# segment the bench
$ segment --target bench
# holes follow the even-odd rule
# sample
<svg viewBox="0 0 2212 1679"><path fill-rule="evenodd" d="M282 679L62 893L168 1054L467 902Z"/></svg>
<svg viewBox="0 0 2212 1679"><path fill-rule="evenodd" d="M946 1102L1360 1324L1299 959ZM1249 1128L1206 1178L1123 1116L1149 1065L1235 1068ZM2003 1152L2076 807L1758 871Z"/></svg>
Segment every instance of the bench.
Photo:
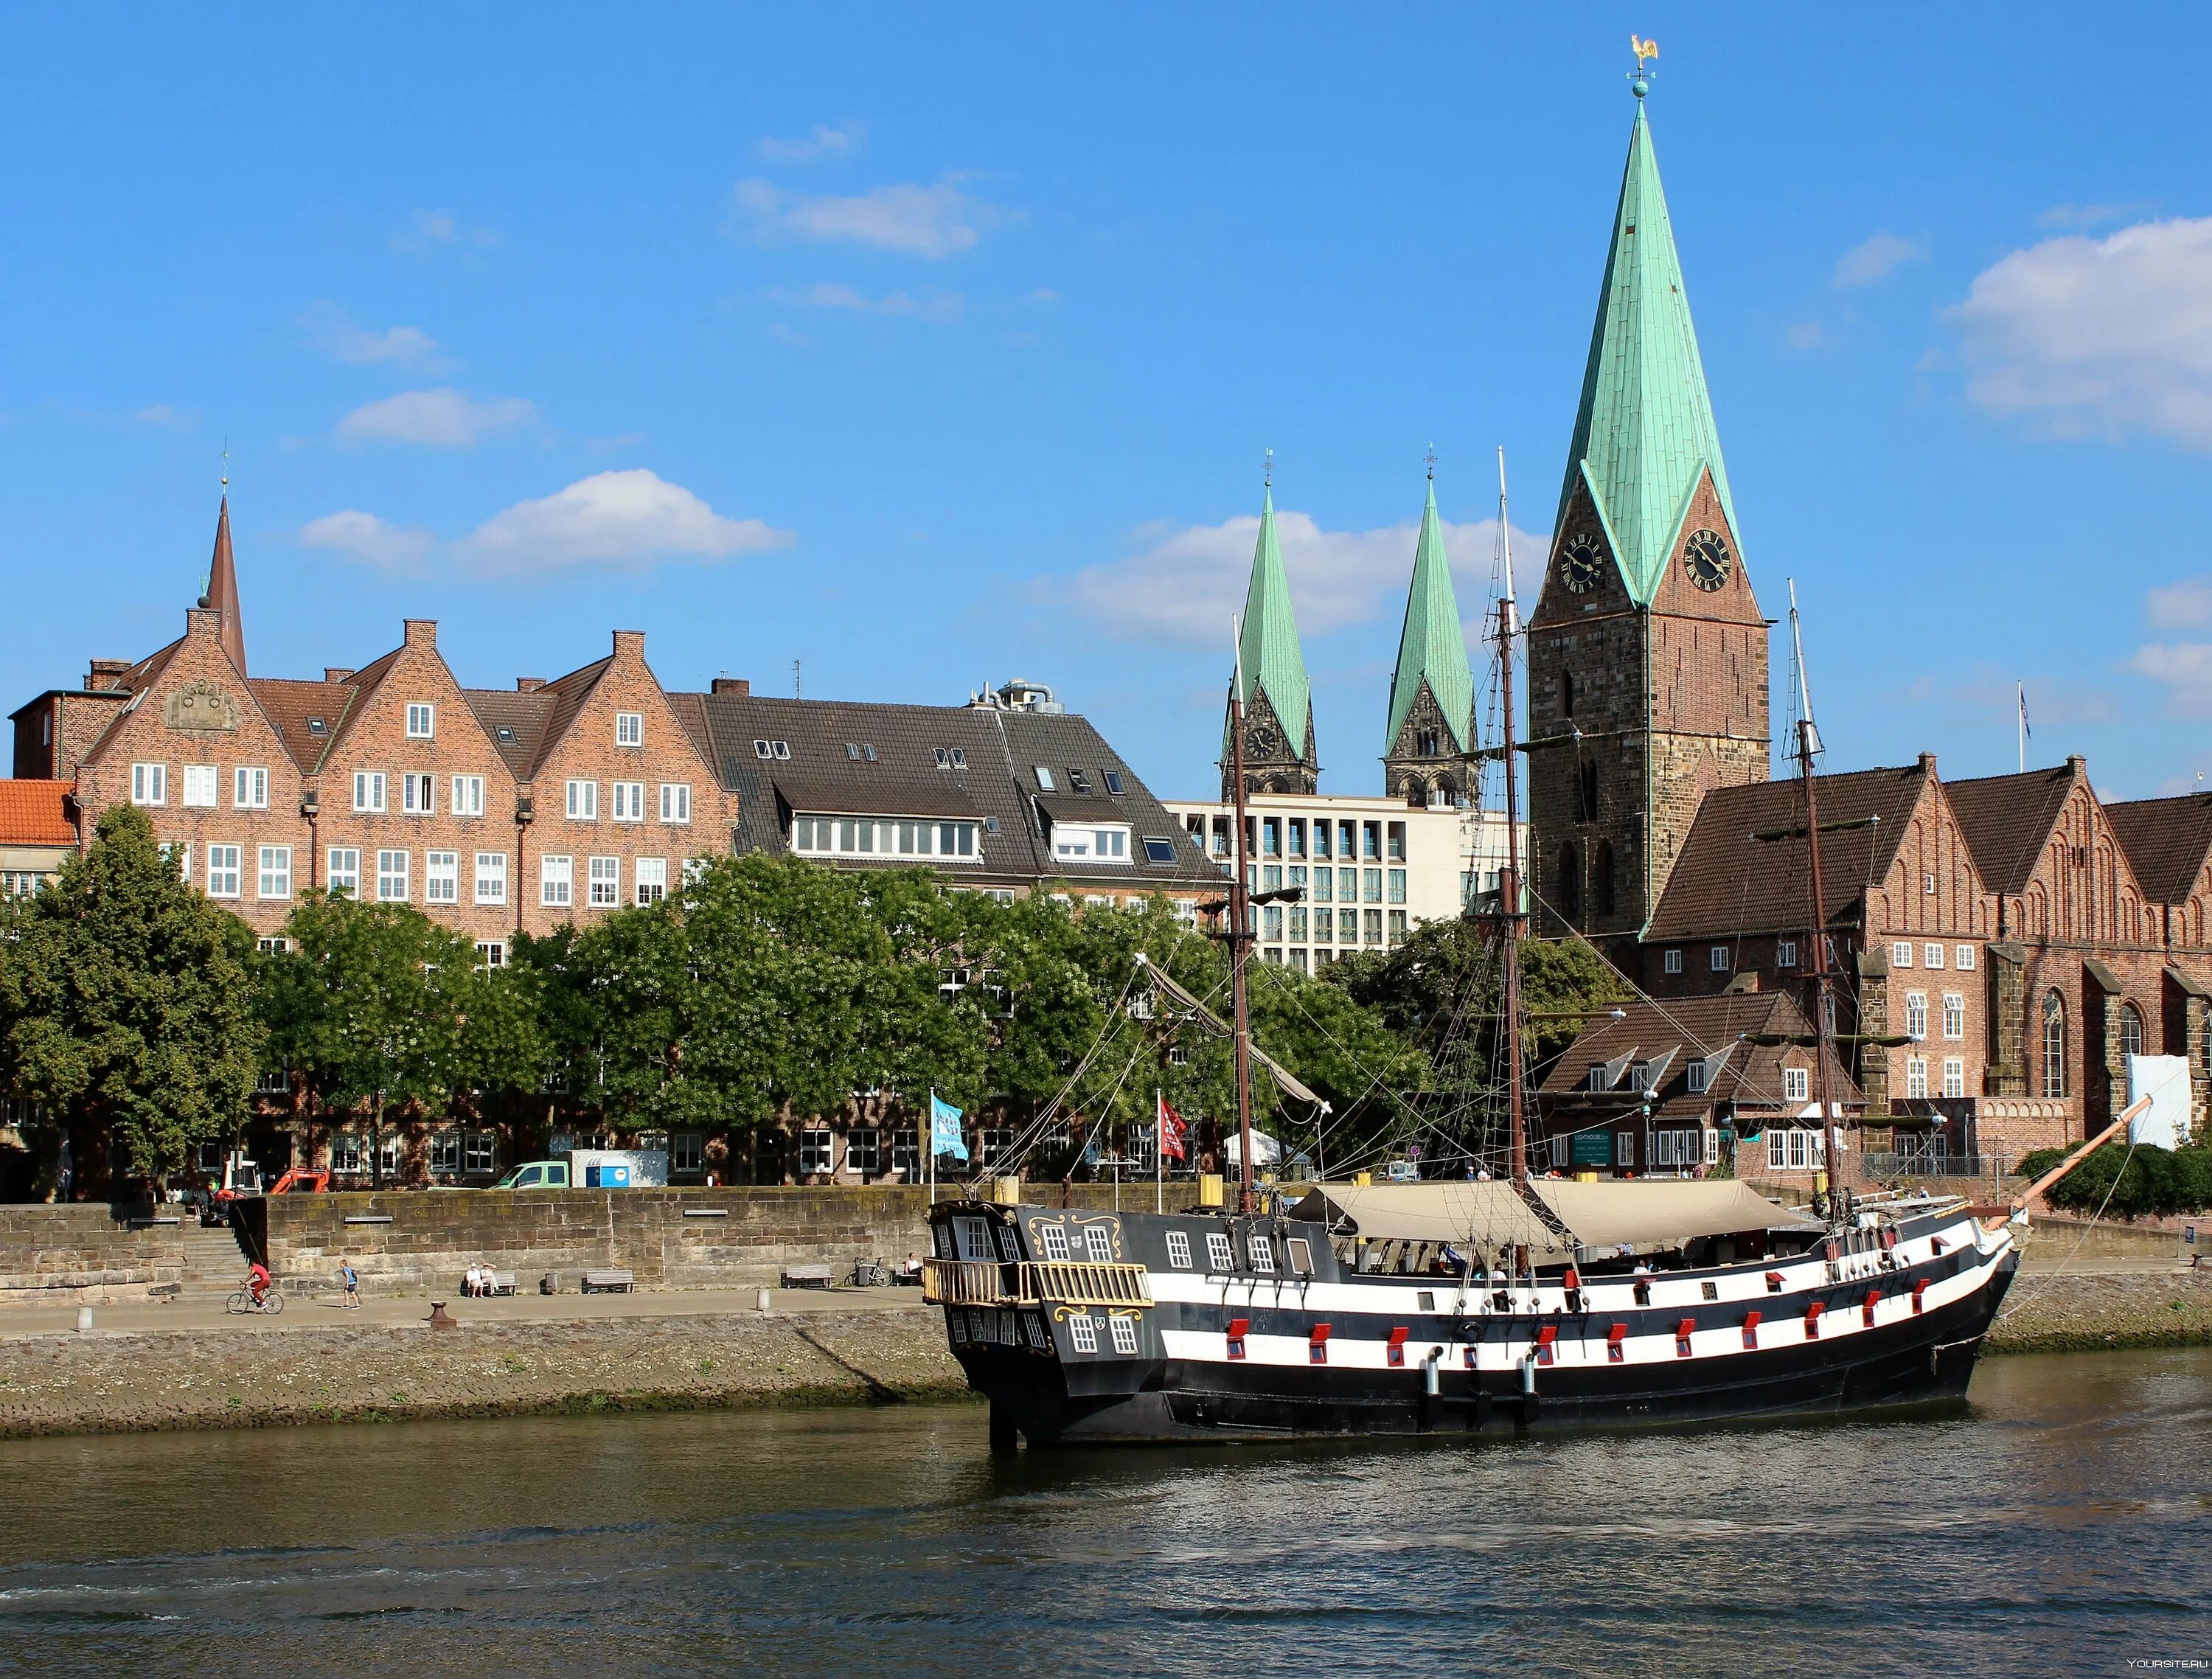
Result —
<svg viewBox="0 0 2212 1679"><path fill-rule="evenodd" d="M807 1287L826 1289L832 1287L835 1279L835 1268L826 1263L784 1267L781 1272L781 1286L787 1288Z"/></svg>
<svg viewBox="0 0 2212 1679"><path fill-rule="evenodd" d="M517 1274L512 1271L494 1271L489 1273L486 1293L490 1295L514 1295L517 1292Z"/></svg>
<svg viewBox="0 0 2212 1679"><path fill-rule="evenodd" d="M581 1274L581 1292L586 1294L599 1292L634 1292L634 1274L629 1269L608 1269L605 1270L587 1270Z"/></svg>

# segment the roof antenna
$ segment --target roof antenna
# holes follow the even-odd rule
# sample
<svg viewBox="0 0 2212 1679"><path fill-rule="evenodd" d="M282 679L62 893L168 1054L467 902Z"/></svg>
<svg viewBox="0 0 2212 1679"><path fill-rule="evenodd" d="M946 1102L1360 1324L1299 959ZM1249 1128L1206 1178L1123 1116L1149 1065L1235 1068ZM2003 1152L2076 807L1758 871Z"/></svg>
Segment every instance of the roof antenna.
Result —
<svg viewBox="0 0 2212 1679"><path fill-rule="evenodd" d="M1637 60L1637 67L1629 77L1633 94L1639 102L1644 99L1650 89L1650 80L1656 73L1646 68L1646 59L1656 59L1659 53L1658 46L1655 39L1640 38L1632 32L1632 52Z"/></svg>
<svg viewBox="0 0 2212 1679"><path fill-rule="evenodd" d="M794 699L803 697L801 688L801 665L799 660L794 659L793 665L794 689Z"/></svg>

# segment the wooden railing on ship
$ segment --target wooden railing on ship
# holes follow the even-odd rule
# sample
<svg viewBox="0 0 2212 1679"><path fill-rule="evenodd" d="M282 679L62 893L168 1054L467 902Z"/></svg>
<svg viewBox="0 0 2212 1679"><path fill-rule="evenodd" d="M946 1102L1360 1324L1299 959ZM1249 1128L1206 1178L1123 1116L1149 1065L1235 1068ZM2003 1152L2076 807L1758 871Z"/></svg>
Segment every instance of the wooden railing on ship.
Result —
<svg viewBox="0 0 2212 1679"><path fill-rule="evenodd" d="M924 1301L933 1304L980 1306L1035 1305L1046 1304L1152 1306L1146 1268L1136 1264L1080 1262L1023 1262L1012 1263L931 1259L923 1261Z"/></svg>

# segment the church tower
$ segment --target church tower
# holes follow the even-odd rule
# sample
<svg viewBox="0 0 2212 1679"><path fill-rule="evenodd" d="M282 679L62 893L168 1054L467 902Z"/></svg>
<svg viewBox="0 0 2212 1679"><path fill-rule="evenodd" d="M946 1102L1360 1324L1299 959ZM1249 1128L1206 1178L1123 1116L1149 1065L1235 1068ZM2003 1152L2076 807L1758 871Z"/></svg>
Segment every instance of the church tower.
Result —
<svg viewBox="0 0 2212 1679"><path fill-rule="evenodd" d="M1768 631L1743 563L1735 511L1643 100L1648 88L1637 79L1637 111L1545 580L1528 629L1530 852L1540 933L1571 924L1595 936L1636 937L1649 922L1705 794L1715 787L1769 778Z"/></svg>
<svg viewBox="0 0 2212 1679"><path fill-rule="evenodd" d="M1459 803L1472 796L1478 784L1473 767L1473 678L1437 510L1431 469L1395 670L1391 686L1383 754L1386 794L1415 806Z"/></svg>
<svg viewBox="0 0 2212 1679"><path fill-rule="evenodd" d="M1318 778L1310 690L1277 536L1270 481L1265 496L1238 644L1238 664L1231 690L1241 678L1244 717L1243 755L1246 793L1314 794ZM1225 725L1221 770L1224 802L1233 795L1230 743Z"/></svg>

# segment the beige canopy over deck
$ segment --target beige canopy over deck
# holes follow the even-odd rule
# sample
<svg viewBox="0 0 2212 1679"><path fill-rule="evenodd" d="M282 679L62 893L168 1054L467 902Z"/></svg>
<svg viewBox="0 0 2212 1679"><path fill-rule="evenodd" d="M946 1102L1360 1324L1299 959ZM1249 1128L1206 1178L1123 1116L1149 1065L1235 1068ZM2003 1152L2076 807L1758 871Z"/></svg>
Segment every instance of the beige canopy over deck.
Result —
<svg viewBox="0 0 2212 1679"><path fill-rule="evenodd" d="M1348 1221L1352 1233L1366 1239L1461 1243L1492 1250L1519 1242L1543 1252L1569 1253L1574 1247L1669 1246L1696 1238L1781 1229L1818 1229L1802 1213L1767 1200L1739 1181L1618 1181L1586 1183L1559 1180L1534 1180L1527 1186L1551 1216L1547 1220L1507 1182L1440 1182L1392 1185L1316 1184L1292 1210L1292 1217L1329 1222Z"/></svg>

